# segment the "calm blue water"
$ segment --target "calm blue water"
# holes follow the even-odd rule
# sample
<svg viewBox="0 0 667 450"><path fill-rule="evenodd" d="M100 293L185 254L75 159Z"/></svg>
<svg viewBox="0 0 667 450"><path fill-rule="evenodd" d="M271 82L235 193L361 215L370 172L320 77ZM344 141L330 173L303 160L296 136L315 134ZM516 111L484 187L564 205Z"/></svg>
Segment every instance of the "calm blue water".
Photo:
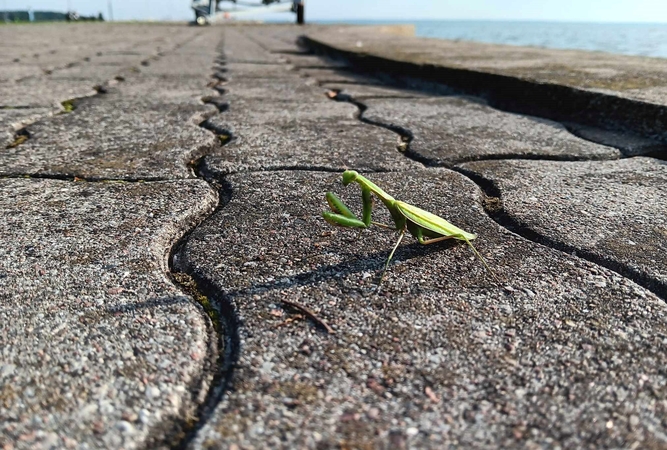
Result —
<svg viewBox="0 0 667 450"><path fill-rule="evenodd" d="M417 36L455 40L463 40L503 44L552 48L592 50L624 54L667 58L667 24L619 24L547 22L477 21L407 21L403 22L369 21L351 21L346 23L362 24L411 23L415 25Z"/></svg>

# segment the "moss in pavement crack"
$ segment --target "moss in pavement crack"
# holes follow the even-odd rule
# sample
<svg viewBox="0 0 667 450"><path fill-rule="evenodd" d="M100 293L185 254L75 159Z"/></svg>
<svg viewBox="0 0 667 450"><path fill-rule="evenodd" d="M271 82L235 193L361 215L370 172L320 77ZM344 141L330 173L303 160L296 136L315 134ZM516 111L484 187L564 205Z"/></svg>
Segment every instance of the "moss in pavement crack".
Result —
<svg viewBox="0 0 667 450"><path fill-rule="evenodd" d="M72 112L75 108L75 106L73 100L66 100L62 102L61 103L61 104L63 108L63 113L67 113Z"/></svg>
<svg viewBox="0 0 667 450"><path fill-rule="evenodd" d="M172 272L175 281L192 297L202 306L205 312L209 317L216 332L220 335L222 331L221 328L221 321L219 312L211 303L207 296L200 292L194 279L188 274L181 272Z"/></svg>
<svg viewBox="0 0 667 450"><path fill-rule="evenodd" d="M28 136L23 134L20 134L15 137L15 140L6 146L6 149L9 149L14 148L24 143L28 138Z"/></svg>

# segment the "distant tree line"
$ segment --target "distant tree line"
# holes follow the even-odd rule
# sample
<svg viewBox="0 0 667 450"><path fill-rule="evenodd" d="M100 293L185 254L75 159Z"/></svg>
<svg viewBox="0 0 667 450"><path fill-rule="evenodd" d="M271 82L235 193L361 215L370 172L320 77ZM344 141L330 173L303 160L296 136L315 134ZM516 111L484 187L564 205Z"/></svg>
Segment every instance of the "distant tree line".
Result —
<svg viewBox="0 0 667 450"><path fill-rule="evenodd" d="M53 21L103 21L104 19L101 12L98 16L82 16L75 12L62 13L58 12L44 11L0 11L0 21L11 22L27 22L32 21L36 22Z"/></svg>

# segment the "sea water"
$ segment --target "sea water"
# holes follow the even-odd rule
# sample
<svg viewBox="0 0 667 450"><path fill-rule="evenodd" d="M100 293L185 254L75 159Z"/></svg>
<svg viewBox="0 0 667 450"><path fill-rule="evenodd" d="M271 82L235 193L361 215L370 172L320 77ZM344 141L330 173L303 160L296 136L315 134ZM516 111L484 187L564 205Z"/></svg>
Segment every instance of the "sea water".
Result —
<svg viewBox="0 0 667 450"><path fill-rule="evenodd" d="M360 24L414 24L416 36L454 40L461 40L524 46L564 49L576 49L633 55L667 58L667 24L593 23L543 22L515 21L457 21L440 20L436 21L350 21L345 23Z"/></svg>

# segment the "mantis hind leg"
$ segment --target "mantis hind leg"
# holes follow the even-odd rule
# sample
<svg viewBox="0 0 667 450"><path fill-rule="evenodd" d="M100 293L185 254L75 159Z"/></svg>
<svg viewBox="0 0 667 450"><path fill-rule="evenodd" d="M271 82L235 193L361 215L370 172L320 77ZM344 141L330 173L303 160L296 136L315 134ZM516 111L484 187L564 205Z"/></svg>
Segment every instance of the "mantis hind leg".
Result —
<svg viewBox="0 0 667 450"><path fill-rule="evenodd" d="M410 231L418 240L421 245L428 245L450 239L464 240L468 244L475 255L482 263L486 269L492 276L497 283L501 282L494 272L488 265L484 259L470 241L470 240L463 235L447 235L426 239L424 236L424 230L420 227L414 226Z"/></svg>
<svg viewBox="0 0 667 450"><path fill-rule="evenodd" d="M462 237L464 241L468 244L473 251L474 253L480 260L487 270L492 276L497 283L500 284L500 280L495 273L488 265L484 259L481 255L472 244L469 239L468 239L463 236Z"/></svg>
<svg viewBox="0 0 667 450"><path fill-rule="evenodd" d="M443 236L435 238L423 239L425 238L421 235L418 239L419 243L423 245L427 245L447 240L455 238L452 236Z"/></svg>
<svg viewBox="0 0 667 450"><path fill-rule="evenodd" d="M450 239L455 238L455 236L447 235L442 235L434 237L429 237L427 240L424 235L424 230L423 228L408 222L408 228L411 233L416 237L420 244L425 245L433 244L439 242Z"/></svg>
<svg viewBox="0 0 667 450"><path fill-rule="evenodd" d="M405 229L401 230L400 235L387 260L381 277L379 282L378 285L376 293L379 293L381 285L391 260L393 258L394 254L401 242L405 234Z"/></svg>

